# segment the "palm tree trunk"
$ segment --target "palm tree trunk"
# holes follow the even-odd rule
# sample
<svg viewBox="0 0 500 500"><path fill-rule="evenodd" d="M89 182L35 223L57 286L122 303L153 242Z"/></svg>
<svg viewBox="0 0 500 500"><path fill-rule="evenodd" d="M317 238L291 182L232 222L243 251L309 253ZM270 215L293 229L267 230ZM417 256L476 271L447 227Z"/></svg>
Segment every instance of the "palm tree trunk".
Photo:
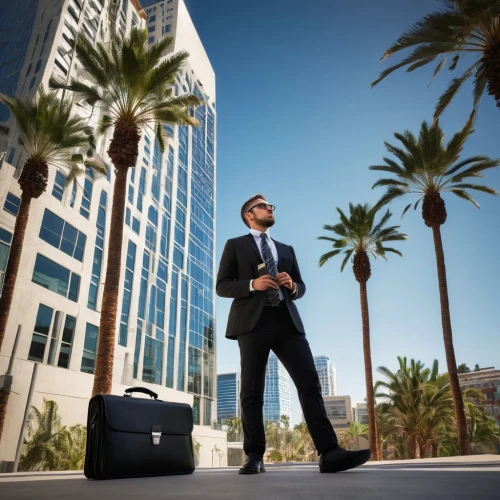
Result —
<svg viewBox="0 0 500 500"><path fill-rule="evenodd" d="M370 339L369 312L368 305L366 281L360 281L360 297L362 318L363 340L363 346L365 370L366 389L367 399L367 405L369 433L368 440L373 459L377 460L381 460L377 436L375 408L374 388L372 370Z"/></svg>
<svg viewBox="0 0 500 500"><path fill-rule="evenodd" d="M5 420L6 419L7 407L10 394L2 391L0 393L0 443L2 437Z"/></svg>
<svg viewBox="0 0 500 500"><path fill-rule="evenodd" d="M471 450L467 430L467 424L466 420L462 393L460 388L453 342L449 303L444 253L440 229L440 226L436 225L432 227L435 248L439 287L441 307L441 312L443 335L446 358L451 390L453 397L460 451L461 455L471 455Z"/></svg>
<svg viewBox="0 0 500 500"><path fill-rule="evenodd" d="M0 350L1 350L5 334L12 301L23 248L23 244L29 215L31 200L30 196L22 194L20 208L16 220L14 232L7 266L4 281L0 303Z"/></svg>
<svg viewBox="0 0 500 500"><path fill-rule="evenodd" d="M126 196L127 169L119 168L116 172L116 177L114 185L110 235L108 242L108 255L102 304L95 374L92 396L99 394L111 394L115 343L117 314L122 252L123 230Z"/></svg>

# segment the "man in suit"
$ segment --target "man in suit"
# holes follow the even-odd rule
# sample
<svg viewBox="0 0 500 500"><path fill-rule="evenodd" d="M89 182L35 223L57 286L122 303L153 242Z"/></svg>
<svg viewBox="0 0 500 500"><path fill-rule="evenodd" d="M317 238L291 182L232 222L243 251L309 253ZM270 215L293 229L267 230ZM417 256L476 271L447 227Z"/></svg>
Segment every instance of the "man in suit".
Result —
<svg viewBox="0 0 500 500"><path fill-rule="evenodd" d="M219 296L234 299L229 314L226 337L238 341L241 358L241 411L244 436L244 448L247 458L239 473L244 474L257 474L264 471L263 456L266 449L263 410L266 368L270 351L273 351L286 368L296 386L304 416L310 433L320 457L320 472L336 472L350 469L365 463L370 457L370 450L348 451L341 448L325 410L319 379L301 319L295 304L305 293L306 287L302 280L297 261L293 248L270 238L269 229L275 222L273 205L268 204L263 195L257 194L244 203L241 210L241 218L250 231L247 235L228 240L222 255L217 278L216 291Z"/></svg>

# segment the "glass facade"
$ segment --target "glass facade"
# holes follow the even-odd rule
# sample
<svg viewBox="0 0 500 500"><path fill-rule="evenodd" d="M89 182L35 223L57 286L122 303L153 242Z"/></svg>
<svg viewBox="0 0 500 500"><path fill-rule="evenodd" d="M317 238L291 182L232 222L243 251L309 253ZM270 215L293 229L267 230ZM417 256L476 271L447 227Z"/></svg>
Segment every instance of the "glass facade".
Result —
<svg viewBox="0 0 500 500"><path fill-rule="evenodd" d="M107 192L103 191L101 193L96 225L97 230L92 268L91 283L90 283L87 307L93 310L97 309L98 288L99 286L102 270L105 235L107 196Z"/></svg>
<svg viewBox="0 0 500 500"><path fill-rule="evenodd" d="M19 211L21 200L21 199L9 192L6 197L4 204L4 210L14 216L17 217Z"/></svg>
<svg viewBox="0 0 500 500"><path fill-rule="evenodd" d="M24 64L36 14L38 7L38 0L19 0L15 2L8 2L2 3L2 28L0 32L0 92L8 95L12 95L16 92L21 75L21 71ZM7 120L10 113L4 105L0 103L0 122ZM16 57L12 56L16 53Z"/></svg>
<svg viewBox="0 0 500 500"><path fill-rule="evenodd" d="M73 226L69 224L46 208L43 218L39 236L43 240L62 251L68 255L82 262L86 243L86 235L79 231Z"/></svg>
<svg viewBox="0 0 500 500"><path fill-rule="evenodd" d="M315 365L320 381L322 392L323 397L328 396L337 396L337 385L336 370L335 365L331 362L327 356L315 356L314 361Z"/></svg>
<svg viewBox="0 0 500 500"><path fill-rule="evenodd" d="M68 298L72 301L77 302L79 293L80 283L80 275L70 272L69 270L44 256L40 254L37 254L32 280L35 283L51 291Z"/></svg>
<svg viewBox="0 0 500 500"><path fill-rule="evenodd" d="M240 413L240 400L239 396L240 388L239 373L229 373L227 374L221 374L217 375L217 420L219 424L225 424L229 418L235 417L239 417Z"/></svg>
<svg viewBox="0 0 500 500"><path fill-rule="evenodd" d="M53 365L65 368L69 367L70 360L73 341L76 325L76 318L67 314L64 319L64 327L63 322L64 311L55 311L51 308L43 304L39 304L38 310L28 356L29 360Z"/></svg>
<svg viewBox="0 0 500 500"><path fill-rule="evenodd" d="M292 417L291 398L291 378L283 365L272 352L268 361L266 372L264 402L264 421L279 421L282 415L288 416L291 422Z"/></svg>

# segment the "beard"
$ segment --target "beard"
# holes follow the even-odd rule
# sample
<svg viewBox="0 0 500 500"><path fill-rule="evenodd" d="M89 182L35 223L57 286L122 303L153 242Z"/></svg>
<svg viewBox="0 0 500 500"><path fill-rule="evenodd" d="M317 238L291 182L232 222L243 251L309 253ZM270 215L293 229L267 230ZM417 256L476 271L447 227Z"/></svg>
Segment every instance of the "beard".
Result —
<svg viewBox="0 0 500 500"><path fill-rule="evenodd" d="M268 228L272 227L275 223L274 215L272 218L266 217L259 218L255 217L254 220L259 226L263 227Z"/></svg>

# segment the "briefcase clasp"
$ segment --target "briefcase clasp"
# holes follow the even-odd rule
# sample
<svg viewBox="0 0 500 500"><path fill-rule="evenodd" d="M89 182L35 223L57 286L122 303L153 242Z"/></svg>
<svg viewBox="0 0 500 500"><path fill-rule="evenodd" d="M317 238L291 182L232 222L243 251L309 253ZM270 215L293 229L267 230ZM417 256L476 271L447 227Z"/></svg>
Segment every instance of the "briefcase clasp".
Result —
<svg viewBox="0 0 500 500"><path fill-rule="evenodd" d="M153 426L152 428L151 437L152 444L155 446L160 445L161 435L161 427L157 426Z"/></svg>

